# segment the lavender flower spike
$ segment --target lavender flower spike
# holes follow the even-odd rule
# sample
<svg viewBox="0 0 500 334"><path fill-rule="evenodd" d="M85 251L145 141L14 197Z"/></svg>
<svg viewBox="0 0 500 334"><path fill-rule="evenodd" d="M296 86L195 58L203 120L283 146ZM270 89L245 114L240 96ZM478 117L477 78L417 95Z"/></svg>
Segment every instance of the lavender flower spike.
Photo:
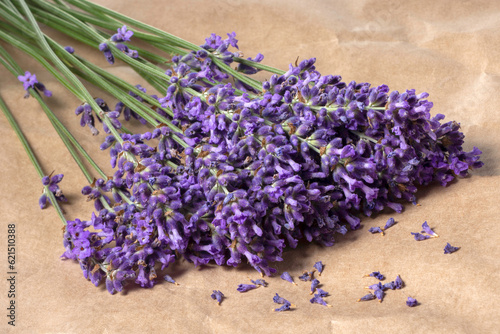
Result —
<svg viewBox="0 0 500 334"><path fill-rule="evenodd" d="M449 243L448 242L444 249L444 254L450 254L454 252L455 252L461 248L459 247L455 247L453 246Z"/></svg>
<svg viewBox="0 0 500 334"><path fill-rule="evenodd" d="M358 299L357 302L363 301L367 301L375 299L377 297L374 294L370 293Z"/></svg>
<svg viewBox="0 0 500 334"><path fill-rule="evenodd" d="M295 285L297 285L293 280L293 279L289 273L287 272L283 272L281 276L280 276L282 279L287 281Z"/></svg>
<svg viewBox="0 0 500 334"><path fill-rule="evenodd" d="M424 232L428 234L432 237L439 237L439 235L434 232L429 226L427 222L425 221L422 225L422 229L421 233L425 233Z"/></svg>
<svg viewBox="0 0 500 334"><path fill-rule="evenodd" d="M411 297L408 297L407 302L406 300L406 305L410 307L413 307L418 305L418 301L415 299Z"/></svg>
<svg viewBox="0 0 500 334"><path fill-rule="evenodd" d="M224 296L224 295L221 291L217 290L213 290L213 292L211 296L212 299L217 300L218 305L220 305L222 300Z"/></svg>
<svg viewBox="0 0 500 334"><path fill-rule="evenodd" d="M324 268L324 264L323 266L322 261L319 261L314 264L314 268L318 271L318 276L321 276L321 274Z"/></svg>
<svg viewBox="0 0 500 334"><path fill-rule="evenodd" d="M252 284L239 284L237 290L238 291L243 293L253 289L255 289L259 286Z"/></svg>

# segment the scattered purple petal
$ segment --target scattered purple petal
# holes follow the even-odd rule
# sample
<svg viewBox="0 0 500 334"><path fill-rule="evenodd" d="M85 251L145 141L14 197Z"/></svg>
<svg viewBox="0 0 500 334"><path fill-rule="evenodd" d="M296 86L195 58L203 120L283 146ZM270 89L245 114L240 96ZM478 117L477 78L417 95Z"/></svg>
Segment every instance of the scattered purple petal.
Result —
<svg viewBox="0 0 500 334"><path fill-rule="evenodd" d="M450 254L454 252L455 252L461 248L459 247L455 247L453 246L449 243L448 242L444 249L444 254Z"/></svg>
<svg viewBox="0 0 500 334"><path fill-rule="evenodd" d="M422 229L421 233L426 233L433 237L438 237L438 235L431 229L426 221L422 224Z"/></svg>
<svg viewBox="0 0 500 334"><path fill-rule="evenodd" d="M374 294L370 293L358 299L357 302L363 301L367 301L375 299L377 297Z"/></svg>
<svg viewBox="0 0 500 334"><path fill-rule="evenodd" d="M252 283L258 286L260 286L267 287L268 283L263 279L259 279L255 280L251 280Z"/></svg>
<svg viewBox="0 0 500 334"><path fill-rule="evenodd" d="M313 279L311 282L311 290L310 294L312 295L315 291L317 287L320 283L320 281L316 279Z"/></svg>
<svg viewBox="0 0 500 334"><path fill-rule="evenodd" d="M282 279L287 281L295 285L297 284L293 281L293 279L289 273L287 272L283 272L281 276L280 276Z"/></svg>
<svg viewBox="0 0 500 334"><path fill-rule="evenodd" d="M237 291L242 292L246 292L250 290L258 288L258 286L253 284L241 284L239 285L238 286Z"/></svg>
<svg viewBox="0 0 500 334"><path fill-rule="evenodd" d="M213 290L213 292L211 296L212 299L217 300L218 305L220 305L222 300L224 296L224 295L221 291L217 290Z"/></svg>
<svg viewBox="0 0 500 334"><path fill-rule="evenodd" d="M389 218L384 227L383 226L383 230L385 230L391 227L396 224L396 220L395 222L394 218Z"/></svg>
<svg viewBox="0 0 500 334"><path fill-rule="evenodd" d="M406 300L406 305L410 307L414 307L418 305L418 301L415 299L411 297L408 297L407 302Z"/></svg>
<svg viewBox="0 0 500 334"><path fill-rule="evenodd" d="M314 268L318 271L318 275L321 276L322 271L323 273L324 265L323 266L322 261L319 261L314 264Z"/></svg>
<svg viewBox="0 0 500 334"><path fill-rule="evenodd" d="M332 307L331 305L327 304L319 294L315 294L313 298L311 299L310 300L311 303L316 303L324 306L331 307Z"/></svg>
<svg viewBox="0 0 500 334"><path fill-rule="evenodd" d="M431 236L429 235L424 235L417 232L411 232L411 234L415 237L413 238L417 241L421 241L424 240L431 238Z"/></svg>

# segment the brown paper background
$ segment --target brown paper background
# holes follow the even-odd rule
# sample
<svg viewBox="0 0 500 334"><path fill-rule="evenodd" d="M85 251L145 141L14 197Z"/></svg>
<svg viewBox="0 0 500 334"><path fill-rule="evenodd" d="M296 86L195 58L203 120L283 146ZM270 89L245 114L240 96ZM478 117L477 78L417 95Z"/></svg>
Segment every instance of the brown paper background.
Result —
<svg viewBox="0 0 500 334"><path fill-rule="evenodd" d="M496 1L291 1L152 1L99 0L102 4L198 44L213 31L221 35L236 30L240 48L248 57L260 52L265 55L264 63L284 69L297 58L317 57L317 69L324 74L341 74L344 80L386 84L393 90L414 89L428 92L434 104L433 113L442 113L461 124L466 137L465 148L479 147L483 152L484 167L445 188L434 186L419 190L419 206L408 205L402 214L385 213L362 221L363 229L349 233L330 249L315 245L302 245L285 253L284 262L274 264L279 273L289 271L299 284L294 286L277 277L266 278L270 286L241 294L236 291L237 285L259 275L247 265L236 269L211 265L199 269L182 261L165 270L182 285L176 286L161 282L152 289L144 289L129 285L125 292L111 296L102 285L97 288L85 280L77 263L58 259L62 252L61 222L52 207L41 211L36 204L43 186L4 116L0 114L0 186L2 197L0 204L0 272L0 332L41 333L357 333L365 332L414 333L491 333L499 331L499 196L500 60L500 3ZM3 68L0 72L0 93L16 117L47 174L54 170L65 175L61 186L70 202L63 206L68 218L89 219L93 205L79 194L86 182L34 99L23 99L22 85ZM95 159L110 172L107 152L97 150L103 136L91 137L88 128L82 129L72 110L80 103L39 66L18 51L13 51L23 68L32 72L55 93L48 103ZM6 235L9 222L17 225L17 316L15 330L6 324L7 266ZM388 292L383 302L355 303L365 293L363 287L376 282L373 278L361 278L365 274L379 270L391 280L399 273L406 284L405 289ZM333 307L329 308L309 303L309 284L299 281L296 277L320 259L327 266L319 281L332 296L325 298ZM277 292L298 306L291 312L271 313L273 295ZM425 220L441 237L420 242L415 242L409 232L419 231ZM64 44L71 44L81 54L105 66L100 53L54 34ZM399 222L383 237L368 233L368 227L381 226L392 216ZM110 70L134 83L142 83L128 68L117 63ZM220 307L209 297L215 288L227 296ZM462 248L456 253L444 256L443 249L447 242ZM404 304L408 296L415 297L422 304L412 309ZM97 90L91 89L92 94L102 96Z"/></svg>

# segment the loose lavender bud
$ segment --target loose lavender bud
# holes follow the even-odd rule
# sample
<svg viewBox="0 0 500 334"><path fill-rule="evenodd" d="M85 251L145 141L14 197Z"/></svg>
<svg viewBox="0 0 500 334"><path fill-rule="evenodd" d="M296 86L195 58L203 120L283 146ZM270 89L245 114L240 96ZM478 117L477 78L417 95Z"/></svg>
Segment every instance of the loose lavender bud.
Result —
<svg viewBox="0 0 500 334"><path fill-rule="evenodd" d="M329 292L325 291L320 288L317 288L316 290L317 294L321 297L327 297L329 294Z"/></svg>
<svg viewBox="0 0 500 334"><path fill-rule="evenodd" d="M263 279L256 279L258 280L253 281L255 280L250 280L253 284L258 286L267 287L268 283Z"/></svg>
<svg viewBox="0 0 500 334"><path fill-rule="evenodd" d="M240 293L246 292L250 290L258 288L258 286L253 284L239 284L237 290L237 291L242 292Z"/></svg>
<svg viewBox="0 0 500 334"><path fill-rule="evenodd" d="M430 235L432 237L439 237L429 226L427 222L425 221L422 225L422 229L421 233L426 233Z"/></svg>
<svg viewBox="0 0 500 334"><path fill-rule="evenodd" d="M318 275L321 276L321 274L324 268L324 266L321 261L314 263L314 268L318 271Z"/></svg>
<svg viewBox="0 0 500 334"><path fill-rule="evenodd" d="M115 42L119 42L130 41L130 39L133 35L134 34L133 31L127 30L127 26L125 25L120 28L117 29L117 33L112 36L111 39L111 40Z"/></svg>
<svg viewBox="0 0 500 334"><path fill-rule="evenodd" d="M213 292L211 296L211 298L217 301L218 305L220 305L222 300L224 296L224 295L221 291L217 290L213 290Z"/></svg>
<svg viewBox="0 0 500 334"><path fill-rule="evenodd" d="M72 46L67 46L63 48L68 52L68 53L73 54L75 50Z"/></svg>
<svg viewBox="0 0 500 334"><path fill-rule="evenodd" d="M384 231L379 227L372 227L367 230L373 234L378 233L382 233L380 234L384 235Z"/></svg>
<svg viewBox="0 0 500 334"><path fill-rule="evenodd" d="M384 293L383 289L376 289L378 290L374 290L374 293L375 297L380 301L378 302L382 302L385 295L385 291Z"/></svg>
<svg viewBox="0 0 500 334"><path fill-rule="evenodd" d="M312 276L313 272L309 272L305 271L304 270L303 275L299 276L299 279L303 281L310 281L312 280Z"/></svg>
<svg viewBox="0 0 500 334"><path fill-rule="evenodd" d="M425 240L431 238L431 236L429 235L425 235L415 232L411 232L411 233L414 237L414 238L416 241L420 241Z"/></svg>
<svg viewBox="0 0 500 334"><path fill-rule="evenodd" d="M398 274L394 282L395 289L401 289L404 285L404 283L401 278Z"/></svg>
<svg viewBox="0 0 500 334"><path fill-rule="evenodd" d="M274 311L278 311L276 312L287 310L291 308L289 307L295 307L295 305L291 303L287 300L279 296L277 292L276 294L273 298L273 302L279 304L283 304L283 306L278 309L274 309Z"/></svg>
<svg viewBox="0 0 500 334"><path fill-rule="evenodd" d="M455 247L453 246L449 243L448 242L444 249L444 254L450 254L454 252L455 252L461 248L459 247Z"/></svg>
<svg viewBox="0 0 500 334"><path fill-rule="evenodd" d="M385 230L391 227L397 223L395 222L394 218L389 218L385 225L382 229L383 230Z"/></svg>
<svg viewBox="0 0 500 334"><path fill-rule="evenodd" d="M378 283L365 287L365 289L368 289L376 291L377 290L384 290L384 284L383 286L381 282L378 282Z"/></svg>
<svg viewBox="0 0 500 334"><path fill-rule="evenodd" d="M408 297L407 302L406 300L406 305L410 307L414 307L418 305L418 301L415 299L411 297Z"/></svg>
<svg viewBox="0 0 500 334"><path fill-rule="evenodd" d="M311 282L311 290L310 294L312 295L316 289L316 288L320 283L320 281L316 279L313 279Z"/></svg>
<svg viewBox="0 0 500 334"><path fill-rule="evenodd" d="M333 306L331 305L326 303L323 299L319 294L315 294L313 298L311 299L310 300L311 303L316 303L324 306L331 307Z"/></svg>
<svg viewBox="0 0 500 334"><path fill-rule="evenodd" d="M283 272L281 276L280 276L282 279L287 281L295 285L297 285L294 281L290 274L287 272Z"/></svg>
<svg viewBox="0 0 500 334"><path fill-rule="evenodd" d="M165 281L176 285L178 285L180 284L176 282L171 276L167 275L165 275L164 278Z"/></svg>
<svg viewBox="0 0 500 334"><path fill-rule="evenodd" d="M367 301L375 299L377 297L374 294L370 293L358 299L357 302L363 301Z"/></svg>
<svg viewBox="0 0 500 334"><path fill-rule="evenodd" d="M385 283L383 286L384 290L386 289L390 289L392 290L396 289L396 285L394 281L390 281L392 282Z"/></svg>
<svg viewBox="0 0 500 334"><path fill-rule="evenodd" d="M384 275L383 275L379 272L372 272L372 273L362 276L365 277L374 277L381 281L385 279Z"/></svg>

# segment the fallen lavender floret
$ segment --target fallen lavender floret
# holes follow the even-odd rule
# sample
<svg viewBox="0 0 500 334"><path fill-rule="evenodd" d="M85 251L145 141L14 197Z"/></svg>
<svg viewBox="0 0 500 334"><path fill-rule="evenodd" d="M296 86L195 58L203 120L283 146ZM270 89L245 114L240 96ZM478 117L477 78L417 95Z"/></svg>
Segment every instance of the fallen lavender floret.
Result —
<svg viewBox="0 0 500 334"><path fill-rule="evenodd" d="M430 235L426 235L416 232L411 232L411 234L415 237L413 238L417 241L420 241L428 239L432 238L431 237Z"/></svg>
<svg viewBox="0 0 500 334"><path fill-rule="evenodd" d="M404 283L401 278L400 275L397 275L396 280L395 278L394 285L395 289L401 289L404 285Z"/></svg>
<svg viewBox="0 0 500 334"><path fill-rule="evenodd" d="M320 281L316 279L313 279L311 282L311 290L310 294L312 295L315 291L317 287L320 283Z"/></svg>
<svg viewBox="0 0 500 334"><path fill-rule="evenodd" d="M450 254L454 252L455 252L461 248L459 247L455 247L453 246L449 243L448 242L444 249L444 254Z"/></svg>
<svg viewBox="0 0 500 334"><path fill-rule="evenodd" d="M379 272L372 272L372 273L362 276L365 277L372 277L376 278L380 281L381 281L385 279L384 275Z"/></svg>
<svg viewBox="0 0 500 334"><path fill-rule="evenodd" d="M293 280L293 279L289 273L287 272L283 272L281 276L280 276L282 279L287 281L295 285L297 285Z"/></svg>
<svg viewBox="0 0 500 334"><path fill-rule="evenodd" d="M50 97L52 96L52 92L50 90L46 89L45 85L44 85L37 80L36 75L37 74L32 74L28 71L26 71L24 75L20 75L17 77L19 81L21 81L26 92L25 98L29 97L29 88L32 88L42 92L45 96Z"/></svg>
<svg viewBox="0 0 500 334"><path fill-rule="evenodd" d="M224 296L224 295L221 291L217 290L213 290L213 292L211 296L211 298L217 301L218 305L220 305L222 300Z"/></svg>
<svg viewBox="0 0 500 334"><path fill-rule="evenodd" d="M324 269L324 265L323 265L322 261L319 261L315 263L313 267L317 270L318 274L318 276L321 276L321 272L322 273Z"/></svg>
<svg viewBox="0 0 500 334"><path fill-rule="evenodd" d="M385 295L385 293L383 289L375 289L373 293L380 303L382 302Z"/></svg>
<svg viewBox="0 0 500 334"><path fill-rule="evenodd" d="M267 287L268 283L263 279L258 279L256 280L250 280L253 284L258 286Z"/></svg>
<svg viewBox="0 0 500 334"><path fill-rule="evenodd" d="M358 299L357 302L363 301L367 301L375 299L377 297L374 294L370 293Z"/></svg>
<svg viewBox="0 0 500 334"><path fill-rule="evenodd" d="M329 292L325 291L320 288L317 288L316 290L317 294L321 297L327 297L329 294Z"/></svg>
<svg viewBox="0 0 500 334"><path fill-rule="evenodd" d="M239 284L237 290L237 291L242 292L246 292L250 290L252 290L258 288L258 286L253 284Z"/></svg>
<svg viewBox="0 0 500 334"><path fill-rule="evenodd" d="M427 222L425 221L422 225L422 229L421 233L426 233L430 235L432 237L439 237L429 226Z"/></svg>
<svg viewBox="0 0 500 334"><path fill-rule="evenodd" d="M367 289L368 289L376 291L377 290L384 290L384 285L380 282L377 283L366 287L364 288Z"/></svg>
<svg viewBox="0 0 500 334"><path fill-rule="evenodd" d="M414 307L418 305L418 301L415 299L411 297L408 297L407 302L406 300L406 305L410 307Z"/></svg>
<svg viewBox="0 0 500 334"><path fill-rule="evenodd" d="M382 229L383 230L385 230L391 227L396 224L396 221L392 217L388 219L386 223Z"/></svg>
<svg viewBox="0 0 500 334"><path fill-rule="evenodd" d="M311 299L310 300L311 303L316 303L324 306L331 307L333 306L331 305L326 303L323 299L319 294L315 294L313 298Z"/></svg>
<svg viewBox="0 0 500 334"><path fill-rule="evenodd" d="M396 289L396 285L395 281L390 281L392 282L385 283L383 286L384 289L389 289L394 290Z"/></svg>
<svg viewBox="0 0 500 334"><path fill-rule="evenodd" d="M299 279L306 282L307 281L311 281L312 279L313 272L310 272L304 271L302 275L298 277L300 278Z"/></svg>
<svg viewBox="0 0 500 334"><path fill-rule="evenodd" d="M291 303L287 300L279 296L277 292L276 294L273 298L273 302L279 304L283 304L283 306L274 310L275 312L279 312L288 310L292 307L295 307L295 305Z"/></svg>
<svg viewBox="0 0 500 334"><path fill-rule="evenodd" d="M179 283L178 283L169 275L164 275L164 280L167 282L177 285L179 285Z"/></svg>
<svg viewBox="0 0 500 334"><path fill-rule="evenodd" d="M291 305L290 303L286 303L281 306L281 307L274 309L275 312L280 312L290 310Z"/></svg>
<svg viewBox="0 0 500 334"><path fill-rule="evenodd" d="M73 54L75 51L75 49L71 46L65 46L64 48L68 53Z"/></svg>
<svg viewBox="0 0 500 334"><path fill-rule="evenodd" d="M382 233L380 234L384 235L384 231L379 227L370 227L368 231L373 234L378 233Z"/></svg>

